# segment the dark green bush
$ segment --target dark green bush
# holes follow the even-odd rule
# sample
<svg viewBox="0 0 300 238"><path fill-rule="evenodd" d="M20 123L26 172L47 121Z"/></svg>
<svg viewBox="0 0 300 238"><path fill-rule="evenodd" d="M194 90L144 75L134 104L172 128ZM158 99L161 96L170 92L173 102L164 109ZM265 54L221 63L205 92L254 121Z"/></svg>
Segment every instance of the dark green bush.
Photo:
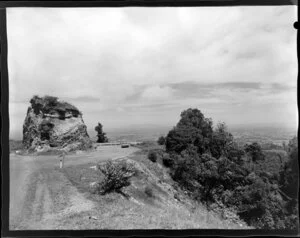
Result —
<svg viewBox="0 0 300 238"><path fill-rule="evenodd" d="M57 106L58 102L58 98L56 97L46 95L46 97L45 95L43 99L45 104L46 105L52 107L53 107Z"/></svg>
<svg viewBox="0 0 300 238"><path fill-rule="evenodd" d="M245 146L245 150L239 148L235 142L233 137L227 130L225 124L220 124L213 132L212 127L212 121L205 118L199 110L189 109L181 113L181 118L177 125L168 134L166 138L166 149L170 156L163 156L163 162L165 166L170 167L170 175L180 186L189 191L193 198L198 199L208 205L214 203L222 202L228 208L236 210L240 216L252 226L264 229L293 229L297 227L298 197L298 180L299 176L298 161L298 153L297 140L293 139L289 144L288 150L290 159L285 165L280 175L278 173L278 168L271 172L268 171L266 167L260 169L261 163L265 163L265 155L258 143L254 143ZM250 162L245 158L251 158Z"/></svg>
<svg viewBox="0 0 300 238"><path fill-rule="evenodd" d="M286 207L287 213L288 215L285 220L285 224L288 224L288 228L293 229L299 228L299 215L298 211L299 209L298 205L299 193L299 169L298 146L298 139L299 138L295 137L289 141L287 150L289 154L289 159L285 164L281 172L280 171L279 185L281 193L287 200Z"/></svg>
<svg viewBox="0 0 300 238"><path fill-rule="evenodd" d="M43 97L40 97L36 95L31 98L30 102L35 114L39 114L40 112L47 113L51 113L55 112L59 113L60 117L64 119L64 115L67 111L71 112L74 116L78 116L80 113L78 109L74 106L66 102L60 101L59 101L57 97L49 96L47 95Z"/></svg>
<svg viewBox="0 0 300 238"><path fill-rule="evenodd" d="M157 160L157 155L155 151L150 151L148 154L148 159L153 162L156 162Z"/></svg>
<svg viewBox="0 0 300 238"><path fill-rule="evenodd" d="M60 120L64 120L65 119L66 111L62 110L58 109L60 110L57 110L58 114L59 114L59 118Z"/></svg>
<svg viewBox="0 0 300 238"><path fill-rule="evenodd" d="M160 145L164 145L166 140L164 136L160 136L158 139L157 143Z"/></svg>
<svg viewBox="0 0 300 238"><path fill-rule="evenodd" d="M179 155L172 155L175 162L171 175L173 179L186 189L192 192L194 198L196 198L207 204L211 204L220 201L227 207L234 207L242 218L250 224L259 228L270 229L276 229L278 225L276 219L284 216L282 209L284 205L281 198L278 194L276 186L272 186L267 177L261 177L243 167L225 157L217 159L208 154L198 155L195 148L190 147Z"/></svg>
<svg viewBox="0 0 300 238"><path fill-rule="evenodd" d="M169 154L165 154L162 159L163 165L166 167L172 167L174 165L174 161Z"/></svg>
<svg viewBox="0 0 300 238"><path fill-rule="evenodd" d="M211 119L205 118L201 111L197 109L193 109L189 108L191 109L186 110L181 113L181 119L177 124L168 134L166 138L166 151L171 152L179 153L186 149L190 145L194 145L197 149L200 154L208 150L210 141L209 140L212 136L213 131Z"/></svg>
<svg viewBox="0 0 300 238"><path fill-rule="evenodd" d="M39 114L43 107L43 102L42 98L41 98L36 95L34 96L32 97L34 98L31 98L30 102L35 114Z"/></svg>
<svg viewBox="0 0 300 238"><path fill-rule="evenodd" d="M289 159L285 164L280 174L280 184L282 188L282 192L283 191L289 196L294 199L298 199L299 176L299 168L298 147L295 146L290 143L289 154Z"/></svg>
<svg viewBox="0 0 300 238"><path fill-rule="evenodd" d="M261 146L256 142L255 142L251 144L246 144L245 146L245 150L251 157L253 162L258 162L256 161L263 160L265 157L265 155L263 154Z"/></svg>
<svg viewBox="0 0 300 238"><path fill-rule="evenodd" d="M127 162L119 163L121 162L115 163L109 161L102 165L98 165L98 169L104 174L104 178L99 183L99 185L97 191L98 193L103 195L104 194L109 193L114 191L119 192L124 187L130 185L129 179L135 174L135 170L133 166L126 163Z"/></svg>
<svg viewBox="0 0 300 238"><path fill-rule="evenodd" d="M210 145L210 151L213 157L218 158L222 156L227 154L229 147L230 144L233 143L233 136L228 131L227 127L225 123L219 123L216 128L213 132Z"/></svg>

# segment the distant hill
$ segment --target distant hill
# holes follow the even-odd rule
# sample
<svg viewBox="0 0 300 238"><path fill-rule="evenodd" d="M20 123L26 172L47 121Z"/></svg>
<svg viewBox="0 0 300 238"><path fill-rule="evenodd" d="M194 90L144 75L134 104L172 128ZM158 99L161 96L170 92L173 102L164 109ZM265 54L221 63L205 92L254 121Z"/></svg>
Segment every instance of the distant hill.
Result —
<svg viewBox="0 0 300 238"><path fill-rule="evenodd" d="M150 141L157 140L159 136L165 136L172 127L163 126L149 125L136 125L138 126L133 126L122 128L111 128L105 129L105 127L104 126L104 131L111 142L112 141ZM88 130L88 132L92 140L96 140L96 132L92 130Z"/></svg>
<svg viewBox="0 0 300 238"><path fill-rule="evenodd" d="M237 125L233 126L229 126L229 130L235 138L243 143L250 143L256 141L262 143L272 143L281 145L283 141L284 142L288 142L291 138L297 134L297 129L290 127L275 125L276 126L256 125ZM171 130L174 125L167 126L146 124L148 125L139 125L121 126L118 128L106 128L104 124L104 132L107 133L107 137L111 140L125 140L136 141L143 140L147 141L156 140L159 136L167 134L169 130ZM18 140L22 140L22 133L12 132L10 134L10 139ZM92 128L88 128L88 133L90 137L93 141L96 141L96 131Z"/></svg>
<svg viewBox="0 0 300 238"><path fill-rule="evenodd" d="M236 140L240 141L242 144L254 142L265 143L271 143L280 145L284 142L288 142L291 138L297 134L297 130L291 128L264 126L245 126L244 127L240 126L232 127L234 126L229 127L229 131L232 133ZM116 128L109 128L105 129L105 124L104 127L104 132L106 132L108 138L112 141L118 140L125 141L150 141L157 140L159 136L165 136L171 130L173 126L168 126L152 125L146 124L148 125L141 125ZM92 140L96 140L96 132L93 130L87 130Z"/></svg>
<svg viewBox="0 0 300 238"><path fill-rule="evenodd" d="M229 128L230 132L233 134L234 138L242 144L256 142L263 144L266 143L272 143L276 145L282 145L283 142L288 143L289 140L296 135L297 135L297 130L292 128L281 127L263 126L250 126L246 127L235 127Z"/></svg>

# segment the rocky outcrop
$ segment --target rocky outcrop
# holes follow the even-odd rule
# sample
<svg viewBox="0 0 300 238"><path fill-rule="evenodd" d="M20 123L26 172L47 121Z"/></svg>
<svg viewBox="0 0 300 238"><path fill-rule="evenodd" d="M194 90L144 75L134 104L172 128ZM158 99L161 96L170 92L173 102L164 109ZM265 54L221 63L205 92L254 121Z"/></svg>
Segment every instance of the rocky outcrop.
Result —
<svg viewBox="0 0 300 238"><path fill-rule="evenodd" d="M84 150L91 147L92 143L87 133L86 126L82 118L82 113L74 106L66 102L60 101L55 97L48 96L42 97L35 96L30 100L31 106L28 108L26 117L23 126L23 143L26 148L32 151L44 151L54 149L63 149L67 151L78 150Z"/></svg>

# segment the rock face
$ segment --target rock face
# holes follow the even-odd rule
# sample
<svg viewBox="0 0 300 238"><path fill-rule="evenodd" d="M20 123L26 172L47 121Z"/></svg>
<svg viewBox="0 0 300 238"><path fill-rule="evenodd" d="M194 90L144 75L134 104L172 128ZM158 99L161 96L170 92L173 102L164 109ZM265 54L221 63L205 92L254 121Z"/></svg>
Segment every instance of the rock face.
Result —
<svg viewBox="0 0 300 238"><path fill-rule="evenodd" d="M32 151L46 151L52 149L63 149L67 151L78 150L84 150L91 147L92 143L87 133L86 126L82 118L82 113L74 106L66 102L60 101L55 97L48 96L42 97L35 96L30 100L31 106L28 108L26 117L23 126L23 143L26 148Z"/></svg>

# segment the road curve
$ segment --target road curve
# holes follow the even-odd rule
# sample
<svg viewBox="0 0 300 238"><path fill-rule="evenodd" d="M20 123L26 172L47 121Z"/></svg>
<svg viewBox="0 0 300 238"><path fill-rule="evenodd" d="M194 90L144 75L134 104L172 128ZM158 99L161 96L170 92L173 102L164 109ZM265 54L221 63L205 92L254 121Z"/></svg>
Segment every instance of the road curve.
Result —
<svg viewBox="0 0 300 238"><path fill-rule="evenodd" d="M10 199L9 226L10 230L19 230L52 229L60 229L59 220L63 219L67 214L79 212L86 210L92 209L94 203L85 198L70 182L59 169L59 160L58 156L23 156L10 153ZM128 156L139 149L132 147L123 149L118 146L106 146L96 151L90 152L83 152L79 154L67 155L65 159L65 167L88 163L95 163L115 158Z"/></svg>

